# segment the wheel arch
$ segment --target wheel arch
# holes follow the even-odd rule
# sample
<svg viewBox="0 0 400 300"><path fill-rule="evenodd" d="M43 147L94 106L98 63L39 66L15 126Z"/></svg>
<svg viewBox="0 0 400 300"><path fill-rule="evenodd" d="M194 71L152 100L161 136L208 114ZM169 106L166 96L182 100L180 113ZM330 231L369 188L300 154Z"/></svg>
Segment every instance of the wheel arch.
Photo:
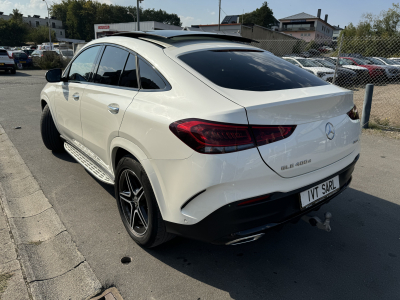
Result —
<svg viewBox="0 0 400 300"><path fill-rule="evenodd" d="M151 185L153 189L163 219L165 219L164 217L167 213L167 207L163 192L161 187L161 183L152 164L149 159L146 155L137 145L130 141L121 137L117 137L112 140L110 148L110 160L112 165L112 169L114 174L119 160L126 155L130 155L141 164L145 171L149 179Z"/></svg>
<svg viewBox="0 0 400 300"><path fill-rule="evenodd" d="M43 111L45 107L48 103L48 101L44 99L41 99L40 103L41 107L42 112Z"/></svg>

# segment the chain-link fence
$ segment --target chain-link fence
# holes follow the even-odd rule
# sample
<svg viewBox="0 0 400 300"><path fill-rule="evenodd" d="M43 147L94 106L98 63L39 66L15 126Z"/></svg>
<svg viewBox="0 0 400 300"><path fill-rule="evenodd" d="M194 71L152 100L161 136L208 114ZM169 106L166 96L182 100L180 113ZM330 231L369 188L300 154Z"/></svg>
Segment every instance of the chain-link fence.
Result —
<svg viewBox="0 0 400 300"><path fill-rule="evenodd" d="M336 43L331 40L315 40L308 42L301 40L259 40L259 42L251 45L264 49L309 72L329 82L354 91L354 101L360 113L362 112L366 84L370 83L374 84L374 89L369 127L377 126L387 128L392 128L400 130L400 38L374 38L346 37L342 36Z"/></svg>

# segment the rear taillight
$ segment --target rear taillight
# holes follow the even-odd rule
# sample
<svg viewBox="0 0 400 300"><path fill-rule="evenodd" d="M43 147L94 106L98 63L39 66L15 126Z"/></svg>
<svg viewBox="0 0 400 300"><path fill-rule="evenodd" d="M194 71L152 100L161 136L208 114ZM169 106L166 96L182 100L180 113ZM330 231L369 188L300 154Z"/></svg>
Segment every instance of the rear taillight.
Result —
<svg viewBox="0 0 400 300"><path fill-rule="evenodd" d="M12 55L8 54L8 55L10 59L13 59L13 53L10 54Z"/></svg>
<svg viewBox="0 0 400 300"><path fill-rule="evenodd" d="M257 143L257 146L260 146L278 141L288 137L292 134L296 127L295 125L291 126L251 126L255 139Z"/></svg>
<svg viewBox="0 0 400 300"><path fill-rule="evenodd" d="M230 124L208 121L197 119L186 119L172 123L169 127L172 132L182 141L194 150L201 153L214 154L228 153L238 151L245 150L277 141L287 137L292 133L296 126L253 126L234 124Z"/></svg>
<svg viewBox="0 0 400 300"><path fill-rule="evenodd" d="M347 114L350 118L350 119L354 120L358 120L360 119L358 111L356 106L354 104L354 106Z"/></svg>

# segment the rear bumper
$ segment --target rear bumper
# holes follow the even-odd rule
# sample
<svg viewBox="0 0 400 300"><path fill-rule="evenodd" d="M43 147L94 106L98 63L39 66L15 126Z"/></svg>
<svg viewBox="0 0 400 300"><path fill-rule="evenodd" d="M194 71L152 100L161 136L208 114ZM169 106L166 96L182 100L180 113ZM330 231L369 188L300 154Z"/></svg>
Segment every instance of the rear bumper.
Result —
<svg viewBox="0 0 400 300"><path fill-rule="evenodd" d="M171 222L166 222L167 231L179 235L215 244L219 244L223 245L240 238L256 234L265 232L272 229L277 229L289 222L295 222L299 220L301 216L313 210L317 210L321 206L327 203L338 195L347 188L350 183L352 173L359 156L359 154L351 164L334 174L319 181L295 190L285 193L274 193L266 202L245 206L237 206L237 202L231 203L221 207L197 223L192 225L184 225ZM338 175L339 177L340 188L338 192L308 208L303 210L300 208L299 193Z"/></svg>
<svg viewBox="0 0 400 300"><path fill-rule="evenodd" d="M13 64L6 64L4 65L0 65L0 70L10 70L15 69L15 65Z"/></svg>

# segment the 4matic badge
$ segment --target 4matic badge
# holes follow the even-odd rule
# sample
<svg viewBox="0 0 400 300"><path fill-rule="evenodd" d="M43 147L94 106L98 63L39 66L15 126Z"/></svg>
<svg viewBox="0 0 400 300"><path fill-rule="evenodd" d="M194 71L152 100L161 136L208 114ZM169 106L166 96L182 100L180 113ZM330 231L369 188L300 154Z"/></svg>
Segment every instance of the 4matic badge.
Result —
<svg viewBox="0 0 400 300"><path fill-rule="evenodd" d="M305 160L298 162L294 164L292 164L286 165L281 167L281 170L285 170L300 166L310 163L311 163L311 159L307 160Z"/></svg>

